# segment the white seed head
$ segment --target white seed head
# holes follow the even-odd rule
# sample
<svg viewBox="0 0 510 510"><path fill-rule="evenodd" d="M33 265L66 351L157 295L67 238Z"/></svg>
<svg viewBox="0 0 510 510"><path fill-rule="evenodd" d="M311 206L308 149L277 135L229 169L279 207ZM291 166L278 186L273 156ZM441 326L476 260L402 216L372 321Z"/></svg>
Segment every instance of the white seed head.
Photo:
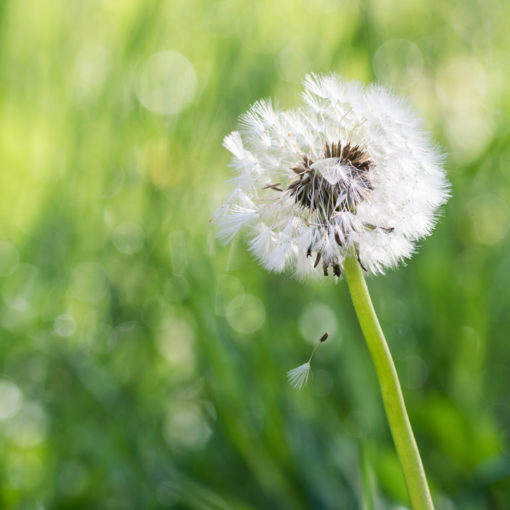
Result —
<svg viewBox="0 0 510 510"><path fill-rule="evenodd" d="M311 369L310 361L309 361L287 372L287 377L289 382L292 386L298 390L301 390L302 388L308 381Z"/></svg>
<svg viewBox="0 0 510 510"><path fill-rule="evenodd" d="M233 154L232 166L235 170L234 189L217 215L220 238L229 243L242 227L248 232L250 249L267 269L279 272L288 270L300 277L326 275L340 276L344 258L354 254L369 273L380 273L413 254L418 240L430 234L436 222L439 207L447 201L449 186L441 162L441 156L420 121L403 101L381 86L364 87L358 82L343 81L336 75L311 75L305 78L304 104L295 110L281 111L269 101L258 101L240 119L240 129L225 137L224 146Z"/></svg>

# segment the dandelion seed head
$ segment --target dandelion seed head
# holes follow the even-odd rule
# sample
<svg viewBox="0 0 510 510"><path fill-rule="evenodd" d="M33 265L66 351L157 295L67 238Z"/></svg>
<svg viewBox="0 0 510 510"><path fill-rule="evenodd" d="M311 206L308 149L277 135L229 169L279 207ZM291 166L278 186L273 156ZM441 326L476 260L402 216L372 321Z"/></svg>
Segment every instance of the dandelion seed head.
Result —
<svg viewBox="0 0 510 510"><path fill-rule="evenodd" d="M403 101L381 86L365 87L356 82L344 81L334 74L322 75L309 74L304 83L303 104L295 110L281 111L270 101L258 101L240 118L240 129L225 138L224 145L233 155L234 189L217 215L220 238L228 243L242 229L248 234L250 250L267 269L278 272L289 271L299 277L341 276L344 259L355 253L364 269L373 274L384 272L414 253L417 241L430 234L437 220L438 210L447 200L449 187L442 165L442 158L420 121Z"/></svg>

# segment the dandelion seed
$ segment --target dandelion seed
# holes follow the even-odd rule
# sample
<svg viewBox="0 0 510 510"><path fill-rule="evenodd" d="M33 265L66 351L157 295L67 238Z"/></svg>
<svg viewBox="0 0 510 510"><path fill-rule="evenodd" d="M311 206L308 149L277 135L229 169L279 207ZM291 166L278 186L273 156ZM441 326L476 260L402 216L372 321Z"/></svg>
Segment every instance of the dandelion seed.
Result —
<svg viewBox="0 0 510 510"><path fill-rule="evenodd" d="M442 167L442 158L417 118L404 102L380 86L363 87L360 83L343 81L336 75L311 75L304 80L304 104L295 110L281 111L269 101L258 101L241 118L239 132L234 132L225 138L224 145L233 154L232 165L236 173L233 181L235 188L218 214L219 236L228 243L241 229L248 233L250 250L267 269L278 272L289 271L299 277L342 276L345 258L355 255L366 272L376 274L393 267L413 254L417 241L430 234L437 218L439 207L447 201L449 185Z"/></svg>
<svg viewBox="0 0 510 510"><path fill-rule="evenodd" d="M287 377L290 384L298 390L301 390L303 386L305 386L308 381L310 375L311 369L311 362L316 351L319 346L320 345L327 340L329 335L326 331L319 340L319 343L314 347L310 356L307 362L287 372Z"/></svg>
<svg viewBox="0 0 510 510"><path fill-rule="evenodd" d="M301 390L302 388L308 381L311 369L310 362L306 362L298 367L291 370L287 372L287 377L289 382L292 386L298 390Z"/></svg>

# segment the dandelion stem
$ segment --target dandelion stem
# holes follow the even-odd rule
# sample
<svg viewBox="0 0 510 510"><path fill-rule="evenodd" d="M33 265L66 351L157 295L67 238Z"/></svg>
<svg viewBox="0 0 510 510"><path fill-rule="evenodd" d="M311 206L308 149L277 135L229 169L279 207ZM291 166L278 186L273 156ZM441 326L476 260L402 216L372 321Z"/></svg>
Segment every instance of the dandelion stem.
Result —
<svg viewBox="0 0 510 510"><path fill-rule="evenodd" d="M314 355L316 351L320 344L317 344L313 349L310 356L308 360L308 364L309 363L311 362Z"/></svg>
<svg viewBox="0 0 510 510"><path fill-rule="evenodd" d="M430 510L434 509L423 466L407 413L396 369L389 349L374 309L359 263L356 258L351 256L344 261L344 269L353 304L362 330L368 346L376 371L390 428L404 476L411 504L413 510Z"/></svg>

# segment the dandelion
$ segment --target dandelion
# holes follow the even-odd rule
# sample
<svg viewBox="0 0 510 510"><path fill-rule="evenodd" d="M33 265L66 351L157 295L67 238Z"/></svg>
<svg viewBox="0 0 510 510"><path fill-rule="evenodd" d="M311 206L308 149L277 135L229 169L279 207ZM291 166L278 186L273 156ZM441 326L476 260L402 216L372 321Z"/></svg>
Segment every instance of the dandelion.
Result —
<svg viewBox="0 0 510 510"><path fill-rule="evenodd" d="M433 505L420 456L407 414L395 366L372 304L363 273L376 274L383 273L414 253L418 241L430 234L437 220L440 209L449 196L449 185L442 167L442 157L419 120L404 101L381 86L365 87L356 82L342 81L337 75L309 75L305 79L302 106L292 110L282 111L269 100L257 101L240 119L240 129L225 137L224 145L232 154L233 190L215 217L221 239L228 244L241 229L248 235L250 250L265 268L277 272L288 272L300 278L325 276L338 280L344 273L359 321L375 366L390 428L414 510L432 510ZM288 373L289 381L299 389L308 381L311 360Z"/></svg>
<svg viewBox="0 0 510 510"><path fill-rule="evenodd" d="M298 390L301 390L308 382L311 370L311 362L314 355L319 345L327 340L328 336L328 333L325 333L320 339L318 343L314 348L307 362L287 372L287 377L290 384Z"/></svg>
<svg viewBox="0 0 510 510"><path fill-rule="evenodd" d="M224 145L233 155L234 189L217 216L220 238L229 243L243 226L248 235L250 250L267 269L278 272L288 271L299 277L327 275L338 278L341 274L346 258L354 254L364 270L372 274L380 273L413 254L417 241L430 233L436 221L438 209L448 198L448 185L441 164L441 156L406 103L380 86L364 87L356 82L345 82L335 75L320 76L311 74L305 80L304 104L295 110L281 111L268 100L256 102L240 119L240 129L225 137Z"/></svg>

